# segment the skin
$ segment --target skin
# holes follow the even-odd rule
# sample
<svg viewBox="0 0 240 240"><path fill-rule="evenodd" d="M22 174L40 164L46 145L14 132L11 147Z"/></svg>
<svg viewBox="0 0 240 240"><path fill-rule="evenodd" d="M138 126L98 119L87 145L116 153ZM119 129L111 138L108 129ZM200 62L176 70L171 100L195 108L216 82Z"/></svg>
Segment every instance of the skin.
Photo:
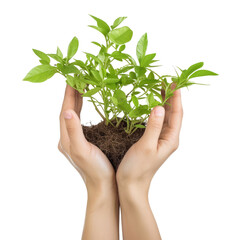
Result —
<svg viewBox="0 0 240 240"><path fill-rule="evenodd" d="M174 91L174 96L169 99L170 106L167 105L165 108L158 106L153 109L150 115L144 134L141 139L130 148L124 157L117 172L117 180L119 195L121 210L122 220L123 236L124 240L145 240L149 239L154 240L162 240L155 220L148 201L148 194L151 181L154 175L161 166L172 153L178 148L180 131L182 122L183 112L181 101L181 95L180 90Z"/></svg>
<svg viewBox="0 0 240 240"><path fill-rule="evenodd" d="M119 239L119 232L118 228L119 224L119 206L116 181L114 169L107 158L100 149L86 140L83 134L82 128L79 117L82 107L82 98L79 93L69 86L67 86L66 89L60 116L60 140L58 146L60 151L72 164L81 175L85 183L88 194L88 198L85 221L82 237L83 240L115 240Z"/></svg>
<svg viewBox="0 0 240 240"><path fill-rule="evenodd" d="M148 201L148 194L151 181L154 175L160 167L173 152L177 149L178 145L183 113L182 107L180 90L175 91L173 96L167 102L171 104L164 107L157 106L153 109L150 115L144 134L137 143L130 148L124 157L119 167L116 175L107 157L95 146L87 141L83 134L79 117L82 106L82 98L80 94L67 85L60 118L60 133L59 149L68 159L78 171L81 175L86 185L88 193L88 201L84 229L82 239L91 240L99 239L110 240L118 239L119 234L118 230L119 222L119 201L121 208L123 236L124 240L162 240L159 231Z"/></svg>

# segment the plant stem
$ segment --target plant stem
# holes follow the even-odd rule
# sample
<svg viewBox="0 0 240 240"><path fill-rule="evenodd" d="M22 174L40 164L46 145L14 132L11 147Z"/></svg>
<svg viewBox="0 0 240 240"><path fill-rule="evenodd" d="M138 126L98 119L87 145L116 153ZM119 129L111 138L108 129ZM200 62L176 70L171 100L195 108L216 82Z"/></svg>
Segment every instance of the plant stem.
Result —
<svg viewBox="0 0 240 240"><path fill-rule="evenodd" d="M100 112L92 98L91 96L91 98L92 102L95 108L95 109L105 122L106 119L101 112Z"/></svg>

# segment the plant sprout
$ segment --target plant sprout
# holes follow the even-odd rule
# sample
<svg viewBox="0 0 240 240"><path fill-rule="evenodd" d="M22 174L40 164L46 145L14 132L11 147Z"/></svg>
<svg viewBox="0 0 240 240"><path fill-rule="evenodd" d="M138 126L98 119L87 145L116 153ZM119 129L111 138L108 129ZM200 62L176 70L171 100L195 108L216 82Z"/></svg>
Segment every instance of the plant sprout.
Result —
<svg viewBox="0 0 240 240"><path fill-rule="evenodd" d="M91 42L99 47L99 53L96 55L85 52L86 60L73 59L78 50L79 42L76 36L72 39L68 47L67 56L63 57L61 50L57 47L56 54L46 54L39 50L33 49L34 53L39 57L41 65L37 66L30 71L23 80L33 82L43 82L52 77L57 73L63 75L66 80L67 84L74 88L90 101L107 126L110 124L115 127L118 127L122 121L126 122L125 132L130 135L139 128L145 128L145 121L148 118L152 108L158 105L163 106L168 103L168 99L172 96L175 90L198 83L191 82L193 78L204 76L217 75L215 72L201 69L205 63L201 62L191 65L188 69L183 70L179 68L175 76L169 75L160 75L153 69L159 66L154 65L158 60L155 59L156 53L147 54L148 38L146 32L140 39L137 44L136 50L137 62L131 55L126 53L126 45L132 38L133 32L128 26L118 27L127 17L118 17L110 27L105 21L91 15L90 16L96 21L96 25L88 25L103 35L105 40L104 45L96 41ZM50 58L55 60L55 64L50 64ZM120 63L120 67L113 66L116 62ZM174 82L175 88L170 88Z"/></svg>

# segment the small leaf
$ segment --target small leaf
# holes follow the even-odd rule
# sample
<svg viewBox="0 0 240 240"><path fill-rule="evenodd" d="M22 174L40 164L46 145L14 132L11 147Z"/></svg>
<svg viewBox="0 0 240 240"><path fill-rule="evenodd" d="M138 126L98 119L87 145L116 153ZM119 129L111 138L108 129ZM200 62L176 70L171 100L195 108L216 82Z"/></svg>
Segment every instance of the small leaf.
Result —
<svg viewBox="0 0 240 240"><path fill-rule="evenodd" d="M138 66L135 66L135 71L137 75L137 77L139 77L144 76L144 75L146 72L146 68Z"/></svg>
<svg viewBox="0 0 240 240"><path fill-rule="evenodd" d="M200 68L203 67L204 63L202 62L200 62L192 65L188 68L186 73L187 77L195 71Z"/></svg>
<svg viewBox="0 0 240 240"><path fill-rule="evenodd" d="M118 70L118 74L127 72L127 71L131 70L134 66L127 66L129 65L125 66L121 68Z"/></svg>
<svg viewBox="0 0 240 240"><path fill-rule="evenodd" d="M94 41L90 42L100 47L102 47L102 45L97 42Z"/></svg>
<svg viewBox="0 0 240 240"><path fill-rule="evenodd" d="M38 66L37 66L31 70L30 71L23 80L25 81L36 82L43 82L52 77L57 71L58 70L54 67L49 65L40 65Z"/></svg>
<svg viewBox="0 0 240 240"><path fill-rule="evenodd" d="M151 79L145 79L143 80L139 83L139 87L141 87L146 84L157 84L161 82L159 80Z"/></svg>
<svg viewBox="0 0 240 240"><path fill-rule="evenodd" d="M48 54L46 54L41 51L34 49L33 50L33 51L40 59L45 61L49 63L50 63L50 58L46 55Z"/></svg>
<svg viewBox="0 0 240 240"><path fill-rule="evenodd" d="M70 64L75 65L76 65L82 68L83 69L87 70L87 67L83 61L79 60L74 60L76 61Z"/></svg>
<svg viewBox="0 0 240 240"><path fill-rule="evenodd" d="M137 124L133 127L140 128L146 128L146 126L139 124Z"/></svg>
<svg viewBox="0 0 240 240"><path fill-rule="evenodd" d="M209 76L218 75L218 74L211 71L205 70L199 70L195 72L189 77L189 79L197 77L205 76Z"/></svg>
<svg viewBox="0 0 240 240"><path fill-rule="evenodd" d="M108 69L109 73L113 75L115 75L115 70L111 64L109 64Z"/></svg>
<svg viewBox="0 0 240 240"><path fill-rule="evenodd" d="M72 87L76 86L75 85L75 80L73 76L69 75L67 75L67 83Z"/></svg>
<svg viewBox="0 0 240 240"><path fill-rule="evenodd" d="M108 78L104 80L104 83L109 84L116 83L120 81L120 79L114 78Z"/></svg>
<svg viewBox="0 0 240 240"><path fill-rule="evenodd" d="M155 58L156 54L156 53L152 54L149 54L143 57L141 64L142 67L147 67L151 64L153 59Z"/></svg>
<svg viewBox="0 0 240 240"><path fill-rule="evenodd" d="M150 110L148 110L146 105L142 105L134 109L129 113L129 117L134 118L140 117L145 114L150 114Z"/></svg>
<svg viewBox="0 0 240 240"><path fill-rule="evenodd" d="M62 60L63 56L63 55L60 49L58 48L60 47L57 47L57 52L56 53Z"/></svg>
<svg viewBox="0 0 240 240"><path fill-rule="evenodd" d="M113 95L113 97L115 97L118 101L119 105L120 104L128 101L127 100L125 93L121 90L119 89L115 91Z"/></svg>
<svg viewBox="0 0 240 240"><path fill-rule="evenodd" d="M87 26L92 28L95 29L100 32L105 36L107 35L106 30L103 29L97 26L89 25Z"/></svg>
<svg viewBox="0 0 240 240"><path fill-rule="evenodd" d="M148 44L148 42L147 33L145 33L140 39L137 45L137 47L136 51L137 57L139 61L139 63L140 65L144 56L145 56Z"/></svg>
<svg viewBox="0 0 240 240"><path fill-rule="evenodd" d="M121 45L119 49L120 52L124 51L126 47L125 45Z"/></svg>
<svg viewBox="0 0 240 240"><path fill-rule="evenodd" d="M68 47L67 59L70 60L76 53L78 49L79 43L78 39L76 38L78 37L74 37L71 41Z"/></svg>
<svg viewBox="0 0 240 240"><path fill-rule="evenodd" d="M104 29L105 34L103 35L106 35L110 30L110 28L106 22L92 15L90 15L97 23L98 27L102 29L103 31Z"/></svg>
<svg viewBox="0 0 240 240"><path fill-rule="evenodd" d="M151 92L147 97L149 107L151 107L155 100L154 97L153 93Z"/></svg>
<svg viewBox="0 0 240 240"><path fill-rule="evenodd" d="M102 79L99 73L99 71L95 70L91 70L91 72L96 80L100 82L102 81Z"/></svg>
<svg viewBox="0 0 240 240"><path fill-rule="evenodd" d="M124 44L128 42L132 39L133 32L132 31L129 27L125 26L124 27L115 29L110 32L109 31L109 36L110 40L116 44L120 45Z"/></svg>
<svg viewBox="0 0 240 240"><path fill-rule="evenodd" d="M48 56L61 63L63 62L62 58L61 58L56 54L48 54Z"/></svg>
<svg viewBox="0 0 240 240"><path fill-rule="evenodd" d="M133 103L134 103L135 107L138 107L139 106L139 102L137 97L134 95L133 94L131 98Z"/></svg>
<svg viewBox="0 0 240 240"><path fill-rule="evenodd" d="M72 65L63 65L60 70L63 74L67 74L74 73L78 74L80 72L78 68L77 69L74 65L70 64Z"/></svg>
<svg viewBox="0 0 240 240"><path fill-rule="evenodd" d="M118 105L118 102L117 98L113 97L111 97L112 102L116 105Z"/></svg>
<svg viewBox="0 0 240 240"><path fill-rule="evenodd" d="M81 96L85 97L89 97L95 94L100 91L101 88L99 87L97 87L88 91Z"/></svg>
<svg viewBox="0 0 240 240"><path fill-rule="evenodd" d="M120 25L127 17L120 17L116 19L111 27L113 29Z"/></svg>
<svg viewBox="0 0 240 240"><path fill-rule="evenodd" d="M42 64L46 64L49 65L49 62L45 61L46 60L41 60L40 58L39 62Z"/></svg>
<svg viewBox="0 0 240 240"><path fill-rule="evenodd" d="M122 102L124 103L119 103L118 106L118 108L126 113L128 113L132 110L131 106L126 102Z"/></svg>

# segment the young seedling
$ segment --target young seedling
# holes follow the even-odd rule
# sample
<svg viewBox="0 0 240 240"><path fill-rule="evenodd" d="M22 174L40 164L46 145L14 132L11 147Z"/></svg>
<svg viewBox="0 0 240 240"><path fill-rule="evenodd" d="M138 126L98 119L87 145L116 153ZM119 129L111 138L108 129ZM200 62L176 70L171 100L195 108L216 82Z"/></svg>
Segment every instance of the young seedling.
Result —
<svg viewBox="0 0 240 240"><path fill-rule="evenodd" d="M76 36L72 39L68 47L67 56L63 57L62 51L58 48L55 54L46 54L39 50L33 49L34 52L40 59L41 64L32 69L23 80L36 83L43 82L51 78L57 73L63 75L69 85L78 91L92 103L95 109L103 120L106 126L112 125L115 129L125 125L124 130L128 136L132 135L138 128L145 128L145 121L148 118L152 108L158 105L164 106L173 94L175 90L193 85L194 84L199 84L191 81L195 78L205 76L212 76L217 74L211 71L202 69L204 63L200 62L192 65L188 68L183 70L179 68L175 76L169 75L159 75L153 68L159 67L154 65L158 60L155 59L156 53L147 53L148 41L147 32L138 41L136 49L137 61L129 54L125 51L127 43L132 39L133 32L128 26L118 27L127 17L118 17L110 27L105 21L94 16L90 15L96 22L96 25L88 25L102 34L105 40L104 44L96 41L91 42L99 47L99 51L97 55L85 52L86 60L73 59L78 50L79 42ZM54 60L56 64L51 64L50 58ZM171 88L172 83L175 83L175 89ZM161 95L164 91L164 97ZM126 124L122 125L123 121Z"/></svg>

